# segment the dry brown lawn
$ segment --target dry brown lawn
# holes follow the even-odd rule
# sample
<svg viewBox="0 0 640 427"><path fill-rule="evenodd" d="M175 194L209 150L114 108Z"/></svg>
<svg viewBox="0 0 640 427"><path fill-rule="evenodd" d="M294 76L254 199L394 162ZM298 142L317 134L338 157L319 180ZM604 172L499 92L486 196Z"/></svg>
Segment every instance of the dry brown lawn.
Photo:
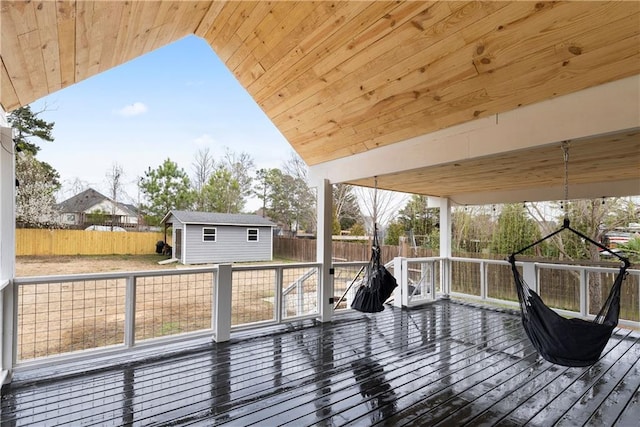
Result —
<svg viewBox="0 0 640 427"><path fill-rule="evenodd" d="M53 279L47 284L23 285L19 288L18 327L18 351L20 360L24 360L67 352L123 343L125 318L124 305L126 286L126 279L112 279L66 282L57 282ZM186 266L175 264L159 265L158 261L166 258L159 256L49 256L45 257L20 257L16 259L16 277L66 275L83 273L145 271L162 269L169 270L182 269L184 274L141 278L137 279L135 339L138 340L209 328L211 319L212 283L214 276L210 273L189 274ZM234 273L232 319L233 325L274 319L273 303L275 276L274 270L252 270ZM285 269L284 287L304 273L305 269ZM305 283L304 292L313 292L316 283L314 278Z"/></svg>
<svg viewBox="0 0 640 427"><path fill-rule="evenodd" d="M139 255L135 256L119 255L114 255L110 256L44 256L16 257L16 277L54 275L119 271L138 271L176 268L176 264L161 265L157 262L167 258L159 255Z"/></svg>

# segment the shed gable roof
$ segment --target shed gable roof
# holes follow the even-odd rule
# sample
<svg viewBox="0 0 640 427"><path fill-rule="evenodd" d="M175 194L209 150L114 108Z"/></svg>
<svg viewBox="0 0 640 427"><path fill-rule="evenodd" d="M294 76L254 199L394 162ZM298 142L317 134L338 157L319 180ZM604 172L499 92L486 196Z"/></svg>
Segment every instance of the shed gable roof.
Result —
<svg viewBox="0 0 640 427"><path fill-rule="evenodd" d="M247 226L265 226L272 227L276 225L267 219L257 215L249 214L232 214L208 212L180 211L176 210L172 210L162 220L163 224L173 216L178 221L184 224L224 225Z"/></svg>

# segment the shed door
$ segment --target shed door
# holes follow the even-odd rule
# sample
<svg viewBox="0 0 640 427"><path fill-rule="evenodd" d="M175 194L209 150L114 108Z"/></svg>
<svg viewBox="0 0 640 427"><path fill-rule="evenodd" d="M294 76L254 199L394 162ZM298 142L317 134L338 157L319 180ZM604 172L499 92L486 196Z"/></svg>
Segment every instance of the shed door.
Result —
<svg viewBox="0 0 640 427"><path fill-rule="evenodd" d="M181 260L182 256L182 229L176 229L175 232L175 240L174 245L175 249L174 256L176 259Z"/></svg>

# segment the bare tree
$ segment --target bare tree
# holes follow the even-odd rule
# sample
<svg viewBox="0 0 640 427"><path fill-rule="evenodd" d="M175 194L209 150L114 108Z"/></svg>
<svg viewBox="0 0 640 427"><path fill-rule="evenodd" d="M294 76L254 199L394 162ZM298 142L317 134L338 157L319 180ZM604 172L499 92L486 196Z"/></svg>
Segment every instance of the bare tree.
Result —
<svg viewBox="0 0 640 427"><path fill-rule="evenodd" d="M374 225L384 227L394 219L400 209L405 205L408 198L407 194L390 191L366 187L356 187L356 192L358 196L361 208L366 217L365 221L370 223L366 224L372 234Z"/></svg>
<svg viewBox="0 0 640 427"><path fill-rule="evenodd" d="M90 188L90 184L88 182L81 179L77 177L69 180L65 180L57 194L60 199L67 199L76 195L77 195Z"/></svg>
<svg viewBox="0 0 640 427"><path fill-rule="evenodd" d="M254 160L248 153L244 152L238 154L234 152L227 147L225 150L225 155L226 167L231 173L232 178L236 180L240 189L240 194L243 201L252 194L252 173L255 168Z"/></svg>
<svg viewBox="0 0 640 427"><path fill-rule="evenodd" d="M289 159L283 163L282 168L283 172L288 175L292 176L293 178L300 179L309 184L308 179L308 167L302 159L293 149L290 153Z"/></svg>
<svg viewBox="0 0 640 427"><path fill-rule="evenodd" d="M196 152L192 166L193 172L193 178L191 181L196 194L195 207L197 211L203 208L205 204L205 200L203 198L202 190L214 172L216 167L215 161L208 147L205 147Z"/></svg>
<svg viewBox="0 0 640 427"><path fill-rule="evenodd" d="M281 168L283 173L293 178L295 193L292 203L296 212L296 227L303 226L308 230L317 230L317 220L313 210L316 205L317 199L315 190L311 188L308 175L308 166L296 152L291 149L289 158L283 163Z"/></svg>
<svg viewBox="0 0 640 427"><path fill-rule="evenodd" d="M114 163L111 168L106 174L107 182L109 190L109 195L111 199L111 213L112 217L111 226L111 231L113 231L114 224L116 223L116 214L118 207L118 200L120 200L123 189L124 172L121 165Z"/></svg>
<svg viewBox="0 0 640 427"><path fill-rule="evenodd" d="M335 216L342 229L347 229L362 220L362 216L354 190L355 186L348 184L340 183L333 185L333 200Z"/></svg>

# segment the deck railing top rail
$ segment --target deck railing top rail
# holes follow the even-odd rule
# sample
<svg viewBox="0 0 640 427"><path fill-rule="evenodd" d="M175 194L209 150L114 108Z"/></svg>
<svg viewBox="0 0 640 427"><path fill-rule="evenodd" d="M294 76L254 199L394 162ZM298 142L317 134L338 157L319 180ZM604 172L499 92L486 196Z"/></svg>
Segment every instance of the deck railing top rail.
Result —
<svg viewBox="0 0 640 427"><path fill-rule="evenodd" d="M55 352L75 355L88 349L119 347L122 351L154 339L159 341L211 334L216 325L215 318L221 310L228 310L233 318L230 331L268 326L295 319L317 317L320 304L321 263L313 262L243 265L217 265L141 271L124 271L48 276L19 277L5 283L10 288L14 306L14 342L18 352L14 360L48 358L52 347ZM413 303L423 303L433 299L437 293L465 297L491 303L503 301L506 305L513 304L512 281L507 277L507 260L457 257L423 257L419 258L399 258L384 265L391 269L406 293L412 285ZM610 274L618 271L615 267L573 265L539 262L517 261L520 266L526 262L537 271L570 271L579 284L581 302L575 307L564 311L587 317L591 315L588 298L589 274ZM346 292L346 288L365 261L335 262L334 297ZM639 297L634 293L640 279L640 269L630 269L630 298L624 303L633 305ZM218 283L222 277L228 289L227 303L218 301ZM248 317L238 316L237 307L247 305L253 314ZM638 308L632 309L631 325L640 326L636 319ZM65 347L65 340L77 344L81 339L86 341L79 347ZM45 329L49 331L45 342L40 342L39 332ZM400 267L404 261L409 262L404 273ZM575 293L574 283L564 291ZM440 278L448 276L453 288ZM469 282L468 292L459 284ZM473 268L464 268L463 264L474 264ZM95 329L87 332L86 324Z"/></svg>

